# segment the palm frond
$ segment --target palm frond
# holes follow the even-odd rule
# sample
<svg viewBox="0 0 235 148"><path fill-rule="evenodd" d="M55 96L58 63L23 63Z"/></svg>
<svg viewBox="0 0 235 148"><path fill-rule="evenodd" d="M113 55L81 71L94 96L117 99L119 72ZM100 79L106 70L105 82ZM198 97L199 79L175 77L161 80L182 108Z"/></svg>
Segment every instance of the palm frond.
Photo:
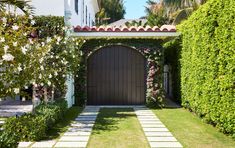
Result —
<svg viewBox="0 0 235 148"><path fill-rule="evenodd" d="M184 20L185 20L193 13L194 9L192 8L187 8L180 10L173 14L174 19L173 24L175 25L179 24Z"/></svg>
<svg viewBox="0 0 235 148"><path fill-rule="evenodd" d="M28 0L0 0L0 11L2 11L6 6L7 5L14 6L22 10L25 14L32 13L33 13L34 7L29 4L30 1ZM26 11L27 8L29 11Z"/></svg>

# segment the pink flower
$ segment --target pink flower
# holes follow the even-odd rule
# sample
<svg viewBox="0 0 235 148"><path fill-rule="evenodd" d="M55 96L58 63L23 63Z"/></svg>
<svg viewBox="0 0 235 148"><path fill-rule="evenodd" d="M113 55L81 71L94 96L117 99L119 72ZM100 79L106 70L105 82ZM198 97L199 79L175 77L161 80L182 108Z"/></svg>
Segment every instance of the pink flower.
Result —
<svg viewBox="0 0 235 148"><path fill-rule="evenodd" d="M13 30L18 30L19 28L19 26L15 25L13 26L12 27Z"/></svg>

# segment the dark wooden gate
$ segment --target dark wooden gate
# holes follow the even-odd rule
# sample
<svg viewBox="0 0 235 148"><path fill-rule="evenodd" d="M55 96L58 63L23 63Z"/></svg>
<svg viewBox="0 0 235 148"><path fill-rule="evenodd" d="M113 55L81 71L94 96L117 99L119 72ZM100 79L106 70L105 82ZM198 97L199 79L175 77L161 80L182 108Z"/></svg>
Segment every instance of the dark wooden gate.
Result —
<svg viewBox="0 0 235 148"><path fill-rule="evenodd" d="M122 46L108 46L103 48L102 48L97 51L90 56L88 60L88 84L87 89L88 97L87 104L90 105L140 105L145 103L146 82L145 79L146 76L145 71L145 60L144 56L134 49L128 47Z"/></svg>

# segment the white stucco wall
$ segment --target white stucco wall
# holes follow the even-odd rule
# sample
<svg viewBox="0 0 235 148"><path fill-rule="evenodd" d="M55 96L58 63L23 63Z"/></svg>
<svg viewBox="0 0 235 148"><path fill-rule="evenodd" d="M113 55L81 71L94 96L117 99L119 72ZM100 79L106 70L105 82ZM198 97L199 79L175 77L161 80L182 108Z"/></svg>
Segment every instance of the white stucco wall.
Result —
<svg viewBox="0 0 235 148"><path fill-rule="evenodd" d="M81 26L92 26L92 21L96 22L95 21L95 15L99 10L97 2L97 0L78 0L78 14L76 13L75 8L75 0L65 0L65 9L70 10L71 14L71 25L74 26L80 25ZM86 5L87 7L87 24L86 21ZM89 14L90 16L90 23L89 20Z"/></svg>
<svg viewBox="0 0 235 148"><path fill-rule="evenodd" d="M35 8L35 14L38 15L49 15L60 16L64 16L64 0L32 0L31 3Z"/></svg>
<svg viewBox="0 0 235 148"><path fill-rule="evenodd" d="M78 15L75 11L75 0L32 0L31 3L35 8L35 15L47 15L60 16L64 16L64 13L65 9L69 10L71 13L71 25L74 26L80 25L81 26L92 26L92 21L96 22L95 21L95 15L99 10L97 0L83 0L78 0ZM86 20L85 16L86 12L85 9L87 5L87 16L89 21L89 13L90 15L90 23L85 21ZM83 6L83 1L84 1L84 9ZM84 21L83 23L83 19L84 17Z"/></svg>

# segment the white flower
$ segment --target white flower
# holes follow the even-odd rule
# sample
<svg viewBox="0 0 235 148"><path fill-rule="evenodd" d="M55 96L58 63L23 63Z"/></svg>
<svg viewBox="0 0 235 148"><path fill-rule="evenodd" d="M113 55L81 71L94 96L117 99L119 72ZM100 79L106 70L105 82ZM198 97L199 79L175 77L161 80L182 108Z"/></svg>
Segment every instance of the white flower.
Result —
<svg viewBox="0 0 235 148"><path fill-rule="evenodd" d="M50 86L51 86L51 82L49 81L46 83Z"/></svg>
<svg viewBox="0 0 235 148"><path fill-rule="evenodd" d="M59 43L62 39L59 35L57 38L57 43Z"/></svg>
<svg viewBox="0 0 235 148"><path fill-rule="evenodd" d="M17 66L19 67L17 68L20 73L22 70L21 66Z"/></svg>
<svg viewBox="0 0 235 148"><path fill-rule="evenodd" d="M47 43L50 43L51 42L51 38L49 37L47 37Z"/></svg>
<svg viewBox="0 0 235 148"><path fill-rule="evenodd" d="M52 78L52 75L50 73L49 78Z"/></svg>
<svg viewBox="0 0 235 148"><path fill-rule="evenodd" d="M33 17L32 15L31 15L29 15L29 19L31 19L32 21Z"/></svg>
<svg viewBox="0 0 235 148"><path fill-rule="evenodd" d="M40 65L43 61L43 58L40 58L39 61Z"/></svg>
<svg viewBox="0 0 235 148"><path fill-rule="evenodd" d="M7 46L6 44L4 47L4 52L7 53L7 51L9 48L8 44Z"/></svg>
<svg viewBox="0 0 235 148"><path fill-rule="evenodd" d="M13 42L13 46L16 47L18 43L17 42Z"/></svg>
<svg viewBox="0 0 235 148"><path fill-rule="evenodd" d="M19 94L20 90L19 88L14 88L14 92L15 94Z"/></svg>
<svg viewBox="0 0 235 148"><path fill-rule="evenodd" d="M3 42L5 42L5 38L1 37L0 40L1 44Z"/></svg>
<svg viewBox="0 0 235 148"><path fill-rule="evenodd" d="M43 72L44 68L41 64L40 68Z"/></svg>
<svg viewBox="0 0 235 148"><path fill-rule="evenodd" d="M39 75L39 79L42 79L42 75L40 73Z"/></svg>
<svg viewBox="0 0 235 148"><path fill-rule="evenodd" d="M22 34L25 36L27 36L27 33Z"/></svg>
<svg viewBox="0 0 235 148"><path fill-rule="evenodd" d="M28 89L28 86L24 86L25 89Z"/></svg>
<svg viewBox="0 0 235 148"><path fill-rule="evenodd" d="M19 28L19 26L15 25L13 26L12 27L13 30L18 30Z"/></svg>
<svg viewBox="0 0 235 148"><path fill-rule="evenodd" d="M31 23L31 25L35 25L36 21L35 23L35 20L32 20Z"/></svg>
<svg viewBox="0 0 235 148"><path fill-rule="evenodd" d="M8 53L7 53L2 56L2 57L4 61L13 61L14 60L14 56Z"/></svg>
<svg viewBox="0 0 235 148"><path fill-rule="evenodd" d="M43 42L41 44L43 48L45 45L45 43Z"/></svg>
<svg viewBox="0 0 235 148"><path fill-rule="evenodd" d="M34 43L32 39L30 38L29 40L30 44L33 44Z"/></svg>
<svg viewBox="0 0 235 148"><path fill-rule="evenodd" d="M27 50L28 49L24 46L25 47L21 47L22 53L25 54L26 54Z"/></svg>
<svg viewBox="0 0 235 148"><path fill-rule="evenodd" d="M55 71L54 75L57 76L58 76L58 73Z"/></svg>
<svg viewBox="0 0 235 148"><path fill-rule="evenodd" d="M7 21L6 17L4 17L1 19L4 24L8 22Z"/></svg>

